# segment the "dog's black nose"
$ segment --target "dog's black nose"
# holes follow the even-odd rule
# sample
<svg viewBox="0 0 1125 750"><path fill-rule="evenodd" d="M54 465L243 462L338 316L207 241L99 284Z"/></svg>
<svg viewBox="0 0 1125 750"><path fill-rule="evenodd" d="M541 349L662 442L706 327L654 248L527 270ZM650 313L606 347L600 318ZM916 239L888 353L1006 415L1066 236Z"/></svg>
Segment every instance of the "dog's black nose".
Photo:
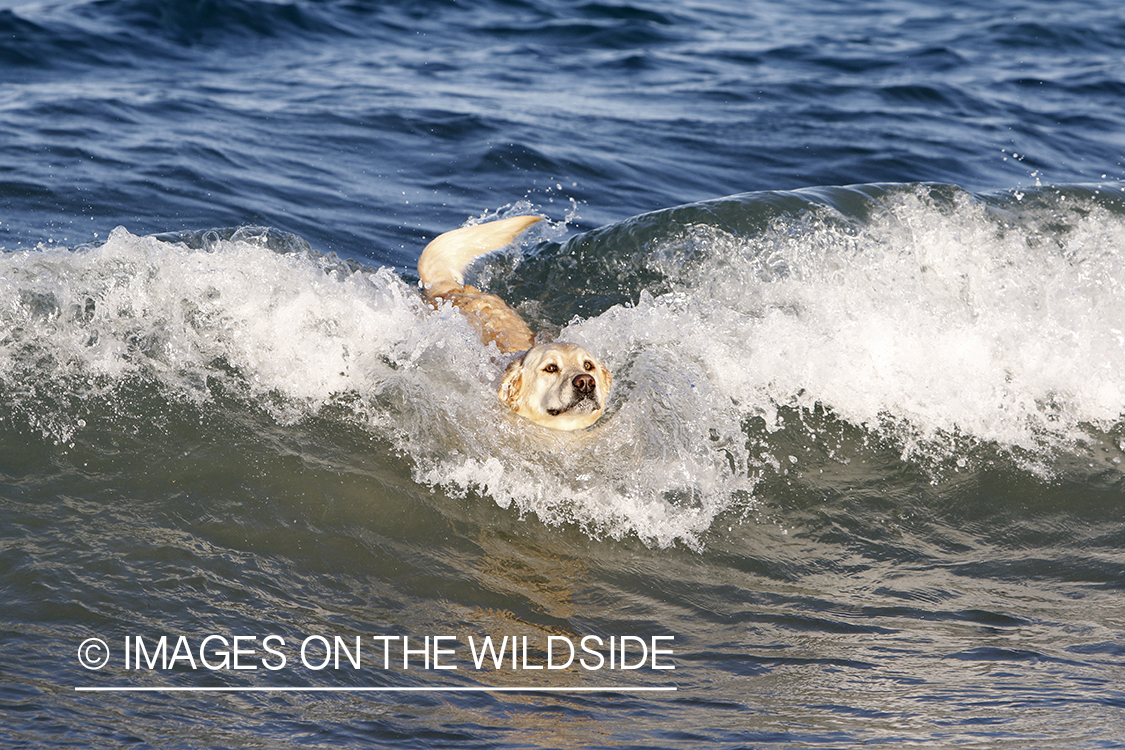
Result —
<svg viewBox="0 0 1125 750"><path fill-rule="evenodd" d="M596 385L594 378L588 374L578 374L572 381L574 388L581 393L587 393L591 392L595 389Z"/></svg>

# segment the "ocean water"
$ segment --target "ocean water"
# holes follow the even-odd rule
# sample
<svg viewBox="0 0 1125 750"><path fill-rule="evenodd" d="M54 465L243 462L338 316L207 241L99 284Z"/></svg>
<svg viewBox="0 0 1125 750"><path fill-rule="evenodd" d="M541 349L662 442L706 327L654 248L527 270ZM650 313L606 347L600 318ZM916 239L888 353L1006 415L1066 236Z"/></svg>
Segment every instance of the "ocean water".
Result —
<svg viewBox="0 0 1125 750"><path fill-rule="evenodd" d="M277 0L3 0L0 24L0 747L825 748L884 746L1125 748L1125 14L1111 1L633 2ZM474 265L473 282L508 299L539 333L588 345L615 374L607 415L590 431L554 434L508 415L493 395L505 362L455 311L422 304L414 264L426 241L460 225L519 213L545 217L521 242Z"/></svg>

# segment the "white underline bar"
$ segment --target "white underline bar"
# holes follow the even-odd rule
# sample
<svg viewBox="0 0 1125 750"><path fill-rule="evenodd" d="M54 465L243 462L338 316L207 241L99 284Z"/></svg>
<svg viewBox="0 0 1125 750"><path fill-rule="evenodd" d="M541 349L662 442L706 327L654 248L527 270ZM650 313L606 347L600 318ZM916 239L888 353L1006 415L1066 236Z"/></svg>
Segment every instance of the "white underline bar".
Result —
<svg viewBox="0 0 1125 750"><path fill-rule="evenodd" d="M75 687L74 691L87 692L281 692L615 692L619 693L638 692L671 692L679 690L674 686L643 687L639 686L613 687L411 687L292 687L288 686L272 687L189 687L167 686L148 687L126 686L111 686L107 687Z"/></svg>

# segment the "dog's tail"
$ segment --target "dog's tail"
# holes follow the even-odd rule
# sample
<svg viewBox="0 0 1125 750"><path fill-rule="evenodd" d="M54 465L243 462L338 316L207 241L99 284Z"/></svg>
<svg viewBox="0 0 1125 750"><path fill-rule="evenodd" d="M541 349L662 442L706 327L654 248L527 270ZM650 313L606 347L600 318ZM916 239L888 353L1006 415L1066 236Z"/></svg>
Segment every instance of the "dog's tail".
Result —
<svg viewBox="0 0 1125 750"><path fill-rule="evenodd" d="M520 316L498 297L464 284L463 271L473 259L501 248L513 242L526 228L541 220L535 216L519 216L502 220L460 228L440 235L425 248L418 262L418 270L426 298L436 306L444 301L450 303L466 315L479 331L485 344L495 342L501 352L509 353L527 350L535 344L535 335Z"/></svg>
<svg viewBox="0 0 1125 750"><path fill-rule="evenodd" d="M441 234L424 249L418 261L418 273L428 296L439 297L464 285L464 269L477 257L502 248L510 244L527 228L542 219L536 216L519 216L506 219L464 227Z"/></svg>

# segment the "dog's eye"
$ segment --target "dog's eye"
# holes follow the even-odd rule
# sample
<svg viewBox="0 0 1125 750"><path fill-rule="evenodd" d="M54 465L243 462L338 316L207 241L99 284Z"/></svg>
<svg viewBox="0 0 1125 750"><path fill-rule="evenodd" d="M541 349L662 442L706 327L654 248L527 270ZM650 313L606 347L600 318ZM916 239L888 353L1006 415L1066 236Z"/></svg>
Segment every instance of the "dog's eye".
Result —
<svg viewBox="0 0 1125 750"><path fill-rule="evenodd" d="M559 371L559 367L555 363L551 363L546 365L543 369L544 372L551 373L556 373Z"/></svg>
<svg viewBox="0 0 1125 750"><path fill-rule="evenodd" d="M584 369L587 371L592 371L595 369L595 365L590 361L588 360L584 362Z"/></svg>

